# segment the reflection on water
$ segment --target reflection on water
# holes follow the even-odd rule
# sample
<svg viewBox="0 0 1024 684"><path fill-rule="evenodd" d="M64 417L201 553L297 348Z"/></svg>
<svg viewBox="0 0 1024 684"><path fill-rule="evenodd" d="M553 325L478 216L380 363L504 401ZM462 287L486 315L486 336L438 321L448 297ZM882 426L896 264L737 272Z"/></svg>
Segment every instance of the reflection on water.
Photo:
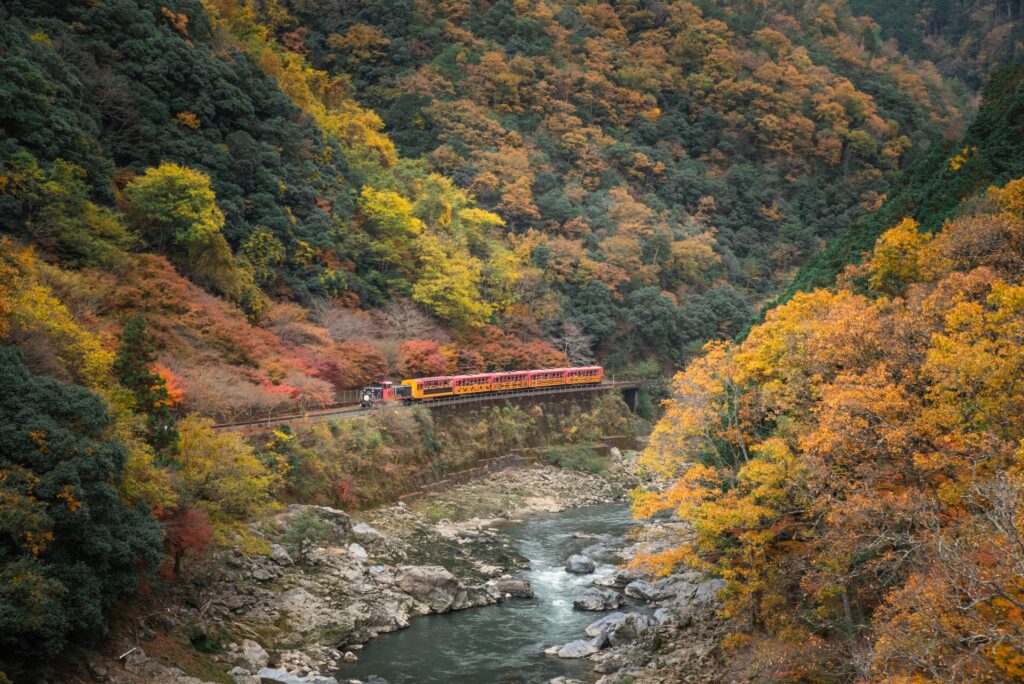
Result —
<svg viewBox="0 0 1024 684"><path fill-rule="evenodd" d="M599 562L596 574L577 576L564 571L565 558L595 543L595 538L577 538L574 533L620 537L633 525L626 504L606 504L539 516L503 528L516 542L521 553L531 560L531 569L523 573L537 595L532 599L515 599L501 604L451 613L413 618L409 629L378 637L359 653L359 662L339 670L339 678L380 676L392 684L535 684L560 675L586 677L588 670L584 663L543 655L543 648L583 637L583 629L601 615L572 609L573 599L598 576L612 572L613 566Z"/></svg>

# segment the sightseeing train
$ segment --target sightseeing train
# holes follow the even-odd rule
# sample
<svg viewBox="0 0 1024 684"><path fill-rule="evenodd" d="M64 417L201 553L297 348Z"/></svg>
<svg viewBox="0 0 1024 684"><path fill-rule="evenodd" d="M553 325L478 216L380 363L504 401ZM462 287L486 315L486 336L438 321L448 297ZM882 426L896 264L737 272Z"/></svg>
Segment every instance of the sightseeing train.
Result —
<svg viewBox="0 0 1024 684"><path fill-rule="evenodd" d="M377 404L398 401L409 403L428 401L451 396L527 390L527 389L601 383L604 376L603 368L599 366L545 369L408 379L402 380L400 385L389 381L376 383L361 390L360 403L363 407L372 407Z"/></svg>

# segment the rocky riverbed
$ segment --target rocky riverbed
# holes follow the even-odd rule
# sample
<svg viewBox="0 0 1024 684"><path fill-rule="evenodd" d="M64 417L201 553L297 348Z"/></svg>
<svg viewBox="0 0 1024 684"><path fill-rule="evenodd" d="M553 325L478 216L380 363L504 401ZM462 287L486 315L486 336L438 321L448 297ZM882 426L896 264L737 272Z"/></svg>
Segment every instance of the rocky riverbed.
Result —
<svg viewBox="0 0 1024 684"><path fill-rule="evenodd" d="M120 659L91 658L88 669L91 680L118 684L206 684L212 682L243 684L333 684L344 664L358 659L363 645L380 634L404 629L415 616L461 610L532 596L532 587L516 575L528 564L497 526L502 521L620 499L636 481L631 459L614 451L610 471L603 476L545 466L516 468L411 501L355 515L319 506L291 506L252 530L270 546L268 555L233 550L190 576L190 589L177 601L138 621L134 636L113 645ZM576 609L596 611L593 623L570 642L552 645L552 657L589 659L600 682L712 681L717 664L718 621L713 616L717 584L692 573L656 580L625 568L592 575L593 586L581 593ZM596 543L590 554L600 559L602 553L629 560L639 549L654 550L685 532L680 523L660 522L640 526L628 542ZM184 664L164 647L167 640L185 630L195 648L209 652ZM594 568L589 557L574 564L574 571L589 576ZM626 601L642 610L623 609Z"/></svg>

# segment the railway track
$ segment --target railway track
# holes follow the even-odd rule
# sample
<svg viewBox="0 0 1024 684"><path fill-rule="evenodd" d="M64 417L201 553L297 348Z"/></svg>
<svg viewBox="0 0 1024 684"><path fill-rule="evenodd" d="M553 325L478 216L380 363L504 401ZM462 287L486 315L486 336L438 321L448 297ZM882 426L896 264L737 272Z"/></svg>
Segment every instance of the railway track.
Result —
<svg viewBox="0 0 1024 684"><path fill-rule="evenodd" d="M640 389L642 382L630 380L604 381L599 384L561 387L531 388L462 396L443 397L427 400L419 400L409 405L397 404L363 408L357 404L344 404L296 413L265 417L236 422L216 424L213 428L218 431L261 432L286 425L290 426L335 420L345 420L372 415L381 411L401 411L420 405L433 408L472 403L479 403L535 396L563 395L609 391L635 392Z"/></svg>

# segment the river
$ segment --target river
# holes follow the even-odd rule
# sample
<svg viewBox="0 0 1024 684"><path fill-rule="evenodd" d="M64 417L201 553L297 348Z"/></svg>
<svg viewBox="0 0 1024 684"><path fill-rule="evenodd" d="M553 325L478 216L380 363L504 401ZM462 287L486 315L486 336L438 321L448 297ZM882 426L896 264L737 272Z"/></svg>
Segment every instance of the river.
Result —
<svg viewBox="0 0 1024 684"><path fill-rule="evenodd" d="M599 542L615 545L634 524L626 504L616 503L572 509L558 513L532 516L521 522L504 524L501 528L530 562L530 568L519 575L531 583L536 596L532 599L515 599L492 606L413 618L409 628L377 638L359 652L359 662L338 671L339 678L366 678L374 674L392 684L539 684L558 676L589 678L585 663L544 655L543 648L585 637L584 628L603 614L573 610L573 600L596 576L613 572L615 556L597 554L598 567L595 575L572 575L563 569L567 557Z"/></svg>

